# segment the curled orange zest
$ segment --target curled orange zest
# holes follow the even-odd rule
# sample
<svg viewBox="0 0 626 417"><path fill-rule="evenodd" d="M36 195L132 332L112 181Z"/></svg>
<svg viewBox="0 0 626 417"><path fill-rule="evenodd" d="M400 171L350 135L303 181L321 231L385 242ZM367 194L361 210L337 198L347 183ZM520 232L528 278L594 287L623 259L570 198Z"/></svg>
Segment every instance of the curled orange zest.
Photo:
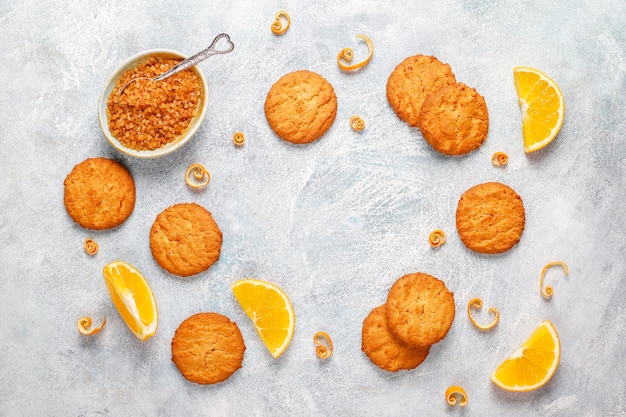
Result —
<svg viewBox="0 0 626 417"><path fill-rule="evenodd" d="M429 236L429 242L432 247L436 248L441 246L445 243L446 239L446 237L445 233L441 230L437 229L432 232Z"/></svg>
<svg viewBox="0 0 626 417"><path fill-rule="evenodd" d="M92 326L92 321L90 317L81 317L77 323L77 327L80 333L84 335L94 335L98 333L102 329L106 323L106 316L102 323L99 327L95 327L90 329L88 328Z"/></svg>
<svg viewBox="0 0 626 417"><path fill-rule="evenodd" d="M495 315L494 320L488 325L484 326L477 323L473 317L471 312L471 308L474 307L478 309L482 308L483 303L480 298L474 298L469 301L467 309L469 318L472 324L477 328L481 330L486 331L491 329L496 326L499 320L499 311L493 307L489 308L488 312Z"/></svg>
<svg viewBox="0 0 626 417"><path fill-rule="evenodd" d="M465 391L462 387L454 385L449 387L446 391L446 401L450 406L454 406L457 404L457 400L456 395L460 396L460 399L458 403L459 406L464 407L468 404L468 399L467 395Z"/></svg>
<svg viewBox="0 0 626 417"><path fill-rule="evenodd" d="M368 50L368 55L366 59L359 63L351 65L347 65L342 62L343 59L349 63L352 61L354 54L353 50L349 47L341 49L337 56L337 61L338 65L341 69L345 71L349 71L357 69L367 65L370 61L373 55L374 51L374 47L372 41L365 35L360 34L355 37L361 39L367 44Z"/></svg>
<svg viewBox="0 0 626 417"><path fill-rule="evenodd" d="M551 298L553 294L553 288L550 286L546 286L544 291L544 278L547 271L550 267L556 266L560 266L564 269L564 273L567 277L568 273L568 269L567 265L563 262L559 261L554 261L556 262L551 262L544 266L542 270L540 281L540 290L543 297L547 299Z"/></svg>
<svg viewBox="0 0 626 417"><path fill-rule="evenodd" d="M185 180L188 186L192 188L200 188L204 187L209 184L210 179L210 175L203 165L198 163L194 163L188 167L185 176Z"/></svg>
<svg viewBox="0 0 626 417"><path fill-rule="evenodd" d="M502 152L495 152L492 156L491 160L493 165L497 167L505 166L508 162L509 157L506 153Z"/></svg>
<svg viewBox="0 0 626 417"><path fill-rule="evenodd" d="M290 26L290 17L286 11L280 10L276 15L276 20L272 23L271 28L272 32L277 35L282 35L287 31ZM281 17L284 17L286 20L286 25L283 27L281 20Z"/></svg>
<svg viewBox="0 0 626 417"><path fill-rule="evenodd" d="M319 358L323 359L327 358L331 356L333 351L333 346L332 341L329 335L326 332L320 331L315 334L313 339L316 346L316 354Z"/></svg>
<svg viewBox="0 0 626 417"><path fill-rule="evenodd" d="M98 245L93 239L89 238L87 238L84 242L84 249L86 253L93 256L94 255L98 252Z"/></svg>
<svg viewBox="0 0 626 417"><path fill-rule="evenodd" d="M356 131L360 131L364 129L365 125L365 123L363 119L359 116L355 115L350 118L350 125L352 129Z"/></svg>
<svg viewBox="0 0 626 417"><path fill-rule="evenodd" d="M243 145L245 141L245 137L243 133L241 132L235 132L235 134L233 136L233 141L236 146L243 146Z"/></svg>

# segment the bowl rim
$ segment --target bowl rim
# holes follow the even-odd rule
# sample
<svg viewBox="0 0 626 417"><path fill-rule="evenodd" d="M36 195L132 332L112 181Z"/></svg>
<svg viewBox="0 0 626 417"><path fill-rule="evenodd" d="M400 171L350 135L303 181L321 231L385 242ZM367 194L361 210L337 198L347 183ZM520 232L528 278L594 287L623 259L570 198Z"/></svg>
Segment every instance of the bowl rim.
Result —
<svg viewBox="0 0 626 417"><path fill-rule="evenodd" d="M186 59L188 57L177 50L157 48L159 49L150 49L137 53L123 61L113 72L108 78L100 95L98 103L98 122L103 133L108 142L116 149L124 154L139 158L157 158L170 154L181 147L190 140L200 127L207 113L209 92L207 80L198 66L192 66L191 69L199 76L201 83L201 105L198 113L191 121L189 126L185 132L175 140L161 147L154 150L137 150L126 147L116 138L111 133L108 126L108 119L106 111L107 107L107 101L117 81L125 71L135 66L141 61L151 56L160 56Z"/></svg>

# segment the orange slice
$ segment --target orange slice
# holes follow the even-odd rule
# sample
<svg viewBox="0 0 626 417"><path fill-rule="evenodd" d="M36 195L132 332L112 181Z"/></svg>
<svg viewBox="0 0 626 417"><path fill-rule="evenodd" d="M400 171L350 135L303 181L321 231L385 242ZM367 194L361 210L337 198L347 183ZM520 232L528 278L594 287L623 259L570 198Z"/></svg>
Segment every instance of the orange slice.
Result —
<svg viewBox="0 0 626 417"><path fill-rule="evenodd" d="M562 127L565 111L565 105L563 96L557 84L543 72L529 67L515 67L513 71L515 88L517 92L519 105L522 112L522 129L524 141L524 149L527 154L543 148L554 140Z"/></svg>
<svg viewBox="0 0 626 417"><path fill-rule="evenodd" d="M282 289L270 283L260 280L248 278L235 282L231 286L234 295L238 302L252 322L258 335L274 358L279 358L290 344L295 328L295 316L291 302Z"/></svg>
<svg viewBox="0 0 626 417"><path fill-rule="evenodd" d="M559 364L560 358L560 341L556 330L550 321L543 321L525 342L510 356L500 364L491 377L493 383L505 390L516 392L525 392L537 389L545 385L553 376Z"/></svg>
<svg viewBox="0 0 626 417"><path fill-rule="evenodd" d="M146 280L136 268L129 264L122 261L116 261L106 265L103 269L103 276L112 301L129 328L137 338L144 341L154 335L157 329L157 323L158 319L157 308L154 296Z"/></svg>

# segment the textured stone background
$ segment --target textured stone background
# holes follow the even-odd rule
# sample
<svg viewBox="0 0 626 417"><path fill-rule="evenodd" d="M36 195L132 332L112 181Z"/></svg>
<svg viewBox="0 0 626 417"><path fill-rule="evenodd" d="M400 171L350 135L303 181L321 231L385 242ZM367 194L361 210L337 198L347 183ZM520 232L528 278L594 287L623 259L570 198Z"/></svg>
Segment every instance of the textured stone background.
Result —
<svg viewBox="0 0 626 417"><path fill-rule="evenodd" d="M444 0L383 2L368 0L301 2L164 1L154 5L139 1L11 0L0 2L0 239L0 415L99 416L210 415L399 415L616 416L626 414L624 371L625 344L625 250L626 98L626 4L622 1L498 1ZM232 54L200 63L211 89L208 118L186 148L159 160L136 160L116 152L105 140L97 124L96 105L104 82L121 61L145 48L169 48L190 54L206 47L218 32L228 32L237 46ZM490 113L490 135L480 150L461 158L446 158L431 150L418 133L397 119L385 100L385 82L400 60L417 53L432 54L451 65L458 80L476 88L486 99ZM402 274L419 270L442 278L455 293L458 315L448 336L417 370L393 374L378 370L360 350L361 322L371 309L383 303L390 285ZM247 347L243 368L224 384L206 387L186 382L171 363L170 340L180 321L198 311L217 311L239 322ZM120 228L102 232L83 230L69 219L63 205L63 180L75 164L93 156L113 157L127 166L137 182L137 203L134 213ZM335 87L340 107L334 125L320 141L309 146L293 147L274 136L263 115L264 96L277 77L297 69L310 69L324 75ZM184 281L163 271L150 256L148 233L155 216L170 204L195 201L211 211L225 234L221 258L209 271ZM525 201L527 226L519 246L500 256L480 256L464 248L456 233L454 219L457 199L468 187L491 179L511 185ZM523 153L519 111L511 74L516 64L539 68L557 80L565 96L568 111L561 134L547 149L528 156ZM292 297L298 326L290 348L278 361L268 354L230 292L229 283L250 275L277 283ZM544 318L554 322L562 341L562 362L552 381L538 392L520 395L503 392L490 383L489 374ZM112 305L102 280L101 267L118 258L135 265L149 279L159 305L158 334L144 344L134 338ZM358 57L365 46L353 38L361 32L369 36L377 48L372 62L359 73L340 72L334 59L341 48L352 45ZM496 329L483 334L471 326L464 310L472 296L500 309L501 320ZM209 188L196 192L186 187L183 177L187 165L201 161L213 175ZM546 277L556 292L549 302L539 295L539 275L544 263L562 259L570 266L569 278L554 268ZM336 352L323 363L315 357L312 336L321 329L333 336ZM450 409L444 401L444 390L453 383L464 386L471 401L466 409ZM75 322L82 315L108 319L101 334L88 339L77 332ZM284 36L273 36L269 27L281 7L291 14L292 26ZM437 252L428 247L427 236L435 227L447 231L449 241ZM492 168L490 157L494 151L507 151L511 161L505 169ZM368 125L361 135L350 130L347 119L359 113ZM81 248L86 236L100 243L100 252L92 259ZM247 134L246 146L237 150L230 140L237 129Z"/></svg>

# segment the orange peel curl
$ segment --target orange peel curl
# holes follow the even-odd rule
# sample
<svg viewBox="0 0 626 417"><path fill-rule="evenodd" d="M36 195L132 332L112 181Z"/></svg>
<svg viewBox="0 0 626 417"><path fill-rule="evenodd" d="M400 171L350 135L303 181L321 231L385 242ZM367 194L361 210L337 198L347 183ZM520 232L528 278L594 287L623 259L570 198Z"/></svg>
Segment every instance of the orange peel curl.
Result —
<svg viewBox="0 0 626 417"><path fill-rule="evenodd" d="M499 167L505 166L508 162L509 158L507 154L503 152L496 152L491 156L491 161L494 166Z"/></svg>
<svg viewBox="0 0 626 417"><path fill-rule="evenodd" d="M560 266L563 268L565 276L568 276L568 266L564 262L558 261L554 261L556 262L551 262L545 265L542 270L541 274L540 283L540 291L543 297L547 299L551 298L553 294L553 288L550 286L546 286L544 290L544 281L545 275L548 269L555 266Z"/></svg>
<svg viewBox="0 0 626 417"><path fill-rule="evenodd" d="M358 63L350 65L354 56L354 52L351 48L347 47L340 50L337 56L337 61L339 68L345 71L350 71L358 69L367 65L370 61L373 55L374 51L374 46L370 38L365 35L361 34L355 36L356 38L363 40L366 44L368 48L368 56L362 61ZM342 61L347 61L348 63L347 65Z"/></svg>
<svg viewBox="0 0 626 417"><path fill-rule="evenodd" d="M360 131L364 129L365 127L365 123L363 119L358 115L355 115L350 118L350 125L352 129L356 131Z"/></svg>
<svg viewBox="0 0 626 417"><path fill-rule="evenodd" d="M279 10L276 15L276 19L271 26L271 31L276 35L281 35L285 33L289 29L290 25L290 17L287 12L283 10ZM283 26L281 18L286 18L286 24L287 25Z"/></svg>
<svg viewBox="0 0 626 417"><path fill-rule="evenodd" d="M446 233L439 229L432 231L429 237L429 244L434 248L436 248L442 246L446 241Z"/></svg>
<svg viewBox="0 0 626 417"><path fill-rule="evenodd" d="M489 308L488 313L494 314L494 319L490 324L486 325L481 325L474 320L471 310L473 306L478 309L482 308L483 302L480 298L473 298L468 302L467 313L469 318L472 324L477 328L484 331L490 330L495 327L499 320L499 311L493 307Z"/></svg>
<svg viewBox="0 0 626 417"><path fill-rule="evenodd" d="M454 406L458 404L459 406L464 407L468 404L468 397L464 389L458 385L454 385L447 388L446 393L446 401L450 406ZM457 396L461 397L457 400Z"/></svg>
<svg viewBox="0 0 626 417"><path fill-rule="evenodd" d="M84 242L84 249L87 254L92 256L96 254L98 251L98 244L93 239L89 238L86 238Z"/></svg>
<svg viewBox="0 0 626 417"><path fill-rule="evenodd" d="M320 331L314 335L313 340L316 346L316 354L320 359L324 359L328 358L332 355L333 351L333 347L332 340L326 332Z"/></svg>
<svg viewBox="0 0 626 417"><path fill-rule="evenodd" d="M97 327L90 328L92 324L92 319L89 317L81 317L77 322L77 327L80 333L84 335L94 335L98 333L102 329L106 323L106 318L105 316L101 325Z"/></svg>
<svg viewBox="0 0 626 417"><path fill-rule="evenodd" d="M186 172L185 177L185 181L188 186L192 188L201 188L206 186L210 181L210 175L203 165L198 163L194 163L189 166Z"/></svg>
<svg viewBox="0 0 626 417"><path fill-rule="evenodd" d="M241 132L237 131L233 136L233 143L237 146L243 146L243 145L245 142L245 135Z"/></svg>

